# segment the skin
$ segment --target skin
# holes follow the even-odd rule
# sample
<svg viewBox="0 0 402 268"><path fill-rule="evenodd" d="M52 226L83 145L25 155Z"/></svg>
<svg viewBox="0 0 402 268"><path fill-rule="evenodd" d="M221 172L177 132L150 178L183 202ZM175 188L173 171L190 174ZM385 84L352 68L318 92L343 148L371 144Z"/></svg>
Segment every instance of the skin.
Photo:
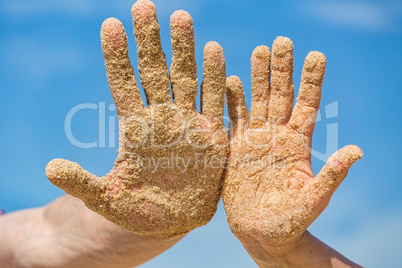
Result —
<svg viewBox="0 0 402 268"><path fill-rule="evenodd" d="M165 251L182 239L186 235L181 235L170 238L166 237L134 234L121 228L98 214L88 209L80 199L66 195L43 207L15 212L0 217L0 259L1 267L12 268L111 268L126 268L140 265Z"/></svg>
<svg viewBox="0 0 402 268"><path fill-rule="evenodd" d="M201 92L201 114L195 110L197 83L192 20L189 14L183 11L175 12L171 18L173 57L169 75L161 46L155 8L149 0L139 0L133 5L134 29L138 50L140 79L146 96L147 108L143 105L128 55L127 40L123 26L116 18L105 20L101 32L102 46L110 89L118 111L120 134L119 154L112 172L101 178L84 171L78 164L61 159L52 160L45 170L50 181L72 195L62 197L45 207L13 213L0 217L0 262L8 267L117 267L132 267L142 264L170 248L191 230L209 222L216 210L227 151L227 137L222 120L225 85L225 63L222 48L212 41L206 45L204 52L204 79ZM357 146L347 146L332 156L319 174L314 177L310 164L311 139L325 68L325 58L320 52L312 52L306 58L298 100L292 112L293 94L292 74L293 70L293 45L289 39L280 37L274 42L272 55L267 47L258 47L252 54L252 72L253 101L249 115L240 79L231 76L226 82L229 114L231 119L230 136L230 156L223 183L223 197L229 225L256 263L261 267L359 267L311 235L306 229L326 207L333 193L345 177L349 168L363 154ZM170 99L169 79L172 87L173 103ZM180 161L167 163L170 158Z"/></svg>
<svg viewBox="0 0 402 268"><path fill-rule="evenodd" d="M305 61L296 105L292 109L294 90L292 79L293 67L293 44L289 38L279 37L273 42L272 55L268 47L262 46L255 48L251 58L252 96L251 113L247 112L241 80L234 76L227 78L227 91L228 109L231 122L230 127L230 146L229 163L225 174L223 186L223 200L230 228L260 267L295 267L304 263L304 267L318 267L327 265L354 266L351 262L306 232L307 227L314 221L327 206L333 193L346 176L349 169L362 155L362 151L356 146L350 145L343 148L331 156L326 164L315 177L311 167L311 144L315 120L319 105L326 63L325 55L316 51L308 53Z"/></svg>
<svg viewBox="0 0 402 268"><path fill-rule="evenodd" d="M139 90L128 55L127 38L123 27L117 19L111 18L103 23L101 33L102 46L110 89L116 106L119 120L119 151L113 170L101 179L82 169L78 164L61 159L52 160L46 168L46 175L51 182L71 195L81 199L87 207L119 226L136 234L171 237L187 233L197 227L204 225L210 221L216 210L220 197L221 179L227 156L227 136L223 122L223 115L226 73L223 49L215 42L210 42L205 46L203 67L204 77L201 93L201 113L196 110L195 102L198 84L194 48L194 34L191 16L184 11L176 11L171 17L171 31L173 54L172 65L170 69L170 82L172 86L173 102L170 97L168 71L160 40L159 27L154 4L147 0L138 0L133 7L134 30L138 52L138 65L142 87L146 95L147 107L142 103Z"/></svg>
<svg viewBox="0 0 402 268"><path fill-rule="evenodd" d="M118 155L113 170L105 176L100 178L84 170L76 163L61 159L52 160L46 167L46 174L49 180L69 194L44 207L7 214L0 218L0 262L8 267L52 267L87 267L130 267L137 266L164 252L180 240L190 231L209 222L216 210L221 191L221 180L227 156L227 136L223 121L223 113L226 75L223 49L215 42L209 42L204 48L203 83L201 91L201 112L196 111L195 104L198 82L196 74L193 25L191 16L184 11L177 11L171 17L171 30L173 57L169 75L159 36L159 27L154 4L147 0L139 0L133 5L134 30L138 51L140 80L146 96L147 108L142 102L133 69L128 54L127 37L123 27L117 19L111 18L103 23L101 33L102 46L109 85L118 112L120 137ZM173 103L170 98L169 81L172 87Z"/></svg>

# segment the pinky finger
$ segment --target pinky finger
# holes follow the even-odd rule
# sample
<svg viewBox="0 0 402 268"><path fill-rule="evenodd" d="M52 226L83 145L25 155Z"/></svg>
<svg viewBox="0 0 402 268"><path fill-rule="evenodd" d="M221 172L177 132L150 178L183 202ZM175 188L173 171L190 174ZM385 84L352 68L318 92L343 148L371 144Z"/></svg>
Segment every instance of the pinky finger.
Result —
<svg viewBox="0 0 402 268"><path fill-rule="evenodd" d="M227 90L226 94L227 98L227 103L228 111L230 119L230 136L233 137L243 132L247 123L249 119L249 115L246 104L245 99L242 82L237 76L230 76L226 82Z"/></svg>
<svg viewBox="0 0 402 268"><path fill-rule="evenodd" d="M219 123L219 125L223 125L224 101L224 96L226 89L226 71L224 53L220 45L215 42L210 42L205 45L204 51L203 76L203 81L201 91L201 113L214 123Z"/></svg>

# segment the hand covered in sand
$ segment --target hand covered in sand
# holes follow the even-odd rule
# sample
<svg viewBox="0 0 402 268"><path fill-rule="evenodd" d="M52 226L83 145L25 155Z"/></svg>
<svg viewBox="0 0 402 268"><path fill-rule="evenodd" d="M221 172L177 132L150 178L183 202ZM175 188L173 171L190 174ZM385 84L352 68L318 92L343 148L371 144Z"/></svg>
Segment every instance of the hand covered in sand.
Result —
<svg viewBox="0 0 402 268"><path fill-rule="evenodd" d="M227 78L227 89L228 107L231 124L229 164L224 178L223 199L229 225L233 233L241 240L264 241L272 245L280 245L288 241L297 241L308 227L326 207L333 193L346 176L349 169L362 155L362 151L356 146L346 146L331 156L318 175L314 176L311 166L311 145L315 119L319 106L326 63L325 56L319 52L310 52L305 60L297 102L293 110L294 88L292 79L293 67L293 44L289 38L279 37L273 42L272 57L268 47L262 46L255 48L251 58L252 96L251 111L249 115L245 102L241 81L235 76Z"/></svg>
<svg viewBox="0 0 402 268"><path fill-rule="evenodd" d="M77 164L66 160L58 159L51 161L46 168L46 174L50 181L70 194L83 200L87 207L120 226L134 233L165 236L171 236L185 233L210 221L216 210L220 195L220 183L227 154L227 136L223 121L224 96L226 79L224 55L220 46L212 41L205 46L203 71L204 75L201 98L201 113L197 112L195 103L198 83L196 71L194 34L191 15L183 11L176 11L171 17L171 33L173 52L173 57L169 75L160 39L160 30L153 3L147 0L139 0L133 5L134 32L138 49L139 69L141 83L145 93L148 106L144 107L128 54L127 39L123 26L117 19L111 18L103 23L101 32L102 46L110 89L118 112L120 136L118 156L112 171L101 179L85 171ZM171 101L169 87L169 76L172 88L173 102Z"/></svg>

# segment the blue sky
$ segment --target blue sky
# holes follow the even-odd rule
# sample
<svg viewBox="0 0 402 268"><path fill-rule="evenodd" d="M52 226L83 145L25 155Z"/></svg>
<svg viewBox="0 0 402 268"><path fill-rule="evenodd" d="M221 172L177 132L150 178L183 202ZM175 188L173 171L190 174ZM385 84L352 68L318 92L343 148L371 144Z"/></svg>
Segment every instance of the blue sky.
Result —
<svg viewBox="0 0 402 268"><path fill-rule="evenodd" d="M267 1L207 0L156 0L163 45L169 65L171 60L169 17L174 10L185 9L193 16L196 41L196 54L200 83L202 72L202 52L204 44L211 40L219 42L225 51L228 75L237 75L243 80L248 106L251 100L249 57L256 46L264 44L271 47L273 40L280 35L290 37L295 45L295 63L294 82L297 90L304 58L310 50L319 50L327 56L327 71L323 86L321 120L316 126L313 149L325 155L334 151L334 145L358 144L364 151L364 157L351 170L347 178L337 191L327 209L309 229L313 234L351 259L368 267L401 267L400 244L402 237L402 179L398 168L400 164L402 116L399 106L402 95L402 78L400 66L402 59L402 5L400 1L332 1ZM64 193L46 180L44 170L47 162L54 158L62 157L79 163L86 169L99 176L106 174L113 166L117 148L107 142L104 148L81 149L71 144L65 135L64 120L69 110L79 104L112 104L104 69L99 33L102 21L109 17L117 17L122 21L129 36L130 53L133 65L137 66L136 48L132 30L131 7L134 1L107 1L83 0L58 1L44 0L0 0L0 72L2 109L0 139L0 206L9 211L44 205ZM195 230L173 248L142 267L257 267L227 228L224 210L221 204L216 215L209 225ZM71 130L77 139L84 142L98 141L98 110L85 109L75 115ZM323 108L337 101L337 116L330 118ZM324 163L313 157L313 167L316 174ZM106 118L115 117L115 113L106 109ZM334 128L326 129L330 125L339 129L331 134Z"/></svg>

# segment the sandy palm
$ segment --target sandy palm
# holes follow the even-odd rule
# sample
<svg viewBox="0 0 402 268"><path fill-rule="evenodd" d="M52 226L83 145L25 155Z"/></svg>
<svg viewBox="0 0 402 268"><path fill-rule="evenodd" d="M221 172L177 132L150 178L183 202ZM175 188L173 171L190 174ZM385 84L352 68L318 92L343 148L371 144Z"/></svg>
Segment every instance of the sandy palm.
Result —
<svg viewBox="0 0 402 268"><path fill-rule="evenodd" d="M108 79L112 95L118 111L120 134L118 157L112 171L104 177L99 178L83 170L78 164L61 159L52 160L45 170L50 181L70 194L83 200L88 207L113 222L128 230L136 233L169 236L185 233L208 222L215 213L220 196L220 183L227 152L227 137L223 122L223 114L225 83L225 67L223 51L217 43L211 42L204 47L204 77L202 93L202 113L197 112L195 104L198 84L194 51L194 35L191 16L183 11L176 11L171 18L171 28L173 55L170 77L174 99L172 104L170 97L168 72L164 54L161 47L159 28L153 3L147 0L139 0L133 5L134 30L138 51L140 79L147 99L147 107L144 107L128 55L127 38L123 27L119 21L113 18L106 20L102 26L101 35Z"/></svg>
<svg viewBox="0 0 402 268"><path fill-rule="evenodd" d="M255 49L251 58L252 68L252 98L251 113L249 114L246 107L241 82L236 76L227 79L227 91L229 115L231 120L231 130L229 164L224 180L223 199L229 225L236 236L242 238L263 239L272 243L283 242L295 237L301 236L306 229L326 207L333 193L345 177L351 165L361 157L362 151L356 146L346 146L333 155L317 176L312 173L310 150L314 124L320 101L322 81L324 77L326 61L324 55L318 52L312 52L306 57L297 102L293 110L293 45L289 38L278 37L273 44L272 55L267 47L262 46Z"/></svg>

